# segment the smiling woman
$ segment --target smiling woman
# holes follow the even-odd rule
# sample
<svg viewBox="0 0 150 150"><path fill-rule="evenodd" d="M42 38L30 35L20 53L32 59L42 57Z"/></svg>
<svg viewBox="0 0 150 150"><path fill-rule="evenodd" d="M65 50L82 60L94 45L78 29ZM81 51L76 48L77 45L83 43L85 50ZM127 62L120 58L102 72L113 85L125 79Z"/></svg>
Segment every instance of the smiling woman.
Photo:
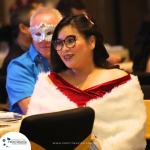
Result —
<svg viewBox="0 0 150 150"><path fill-rule="evenodd" d="M95 112L95 119L93 131L103 150L117 150L130 149L135 150L144 149L146 145L145 138L145 133L146 115L145 106L143 100L143 95L137 77L134 76L119 69L118 65L114 66L106 60L109 56L103 44L103 39L99 29L95 23L90 18L83 14L78 15L70 15L62 19L55 29L53 34L51 48L51 55L52 71L47 74L40 74L33 93L27 114L31 115L39 113L53 112L80 107L84 107L88 106L93 108Z"/></svg>

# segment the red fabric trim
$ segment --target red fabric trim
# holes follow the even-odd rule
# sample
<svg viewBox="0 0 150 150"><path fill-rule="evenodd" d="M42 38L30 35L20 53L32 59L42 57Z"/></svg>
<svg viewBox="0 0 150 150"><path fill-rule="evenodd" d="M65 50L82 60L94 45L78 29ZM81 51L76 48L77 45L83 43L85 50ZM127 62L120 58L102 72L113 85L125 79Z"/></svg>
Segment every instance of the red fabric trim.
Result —
<svg viewBox="0 0 150 150"><path fill-rule="evenodd" d="M111 91L113 88L125 83L131 79L131 78L130 74L127 75L123 77L113 80L97 85L84 90L82 90L74 86L62 78L61 76L54 72L51 72L48 76L51 80L57 87L57 89L58 89L72 101L78 105L78 107L86 106L86 103L92 99L100 97L103 97L106 93L111 92Z"/></svg>

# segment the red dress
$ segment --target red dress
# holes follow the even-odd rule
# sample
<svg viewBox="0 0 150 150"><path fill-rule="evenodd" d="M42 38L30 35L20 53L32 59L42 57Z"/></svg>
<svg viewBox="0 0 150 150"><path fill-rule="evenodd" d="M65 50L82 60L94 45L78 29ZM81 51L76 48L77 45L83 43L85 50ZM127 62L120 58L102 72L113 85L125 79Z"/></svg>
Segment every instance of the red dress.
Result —
<svg viewBox="0 0 150 150"><path fill-rule="evenodd" d="M98 98L99 97L103 97L106 93L111 92L111 91L113 88L125 83L131 79L130 74L127 75L123 77L110 81L94 86L84 90L82 90L72 85L62 78L61 76L54 72L51 72L48 76L51 80L57 87L57 89L58 89L72 101L78 105L78 107L86 106L86 103L92 99Z"/></svg>

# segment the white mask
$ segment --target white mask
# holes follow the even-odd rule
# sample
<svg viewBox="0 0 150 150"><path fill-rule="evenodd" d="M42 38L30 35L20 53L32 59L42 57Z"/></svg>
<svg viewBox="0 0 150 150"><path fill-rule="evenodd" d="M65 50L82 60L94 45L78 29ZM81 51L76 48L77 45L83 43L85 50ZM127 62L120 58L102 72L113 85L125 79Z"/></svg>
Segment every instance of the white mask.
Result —
<svg viewBox="0 0 150 150"><path fill-rule="evenodd" d="M51 41L53 32L56 26L54 25L49 25L43 22L41 22L39 26L34 27L30 27L29 30L31 33L33 40L38 41L36 42L41 42L43 40L47 41Z"/></svg>

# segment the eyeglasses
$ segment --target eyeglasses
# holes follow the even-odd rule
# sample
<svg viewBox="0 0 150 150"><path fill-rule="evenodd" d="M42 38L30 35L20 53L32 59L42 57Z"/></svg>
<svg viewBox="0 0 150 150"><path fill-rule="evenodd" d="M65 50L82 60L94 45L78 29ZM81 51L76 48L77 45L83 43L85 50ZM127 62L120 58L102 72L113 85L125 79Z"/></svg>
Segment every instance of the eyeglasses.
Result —
<svg viewBox="0 0 150 150"><path fill-rule="evenodd" d="M65 42L66 47L69 48L73 48L75 46L76 42L76 36L74 35L70 35L68 36L63 40L58 39L53 41L52 41L54 48L58 51L60 51L62 48Z"/></svg>

